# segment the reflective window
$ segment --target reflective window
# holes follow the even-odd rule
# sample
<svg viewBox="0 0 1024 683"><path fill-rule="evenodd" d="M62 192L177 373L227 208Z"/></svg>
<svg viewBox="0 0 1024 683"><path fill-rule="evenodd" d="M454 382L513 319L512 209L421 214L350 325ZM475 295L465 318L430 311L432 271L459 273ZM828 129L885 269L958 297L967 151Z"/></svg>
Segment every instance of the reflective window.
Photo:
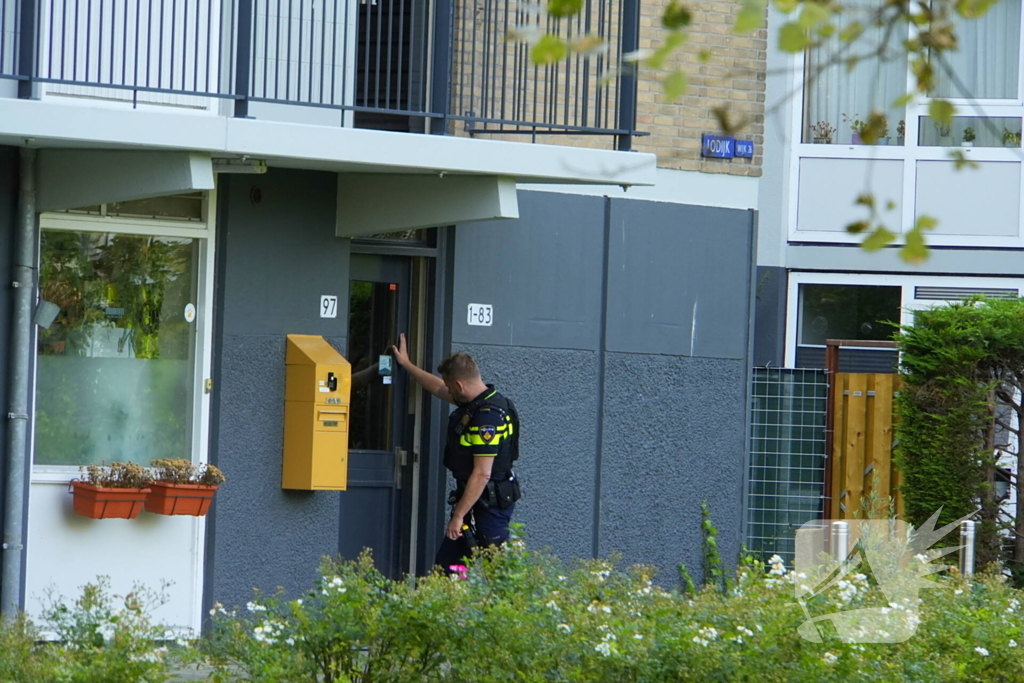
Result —
<svg viewBox="0 0 1024 683"><path fill-rule="evenodd" d="M193 240L99 233L43 231L41 243L40 297L61 309L50 329L39 329L38 350L35 464L40 465L77 465L107 461L147 462L157 458L191 458L197 267L196 244Z"/></svg>
<svg viewBox="0 0 1024 683"><path fill-rule="evenodd" d="M899 324L902 288L897 286L817 285L800 285L800 298L799 343L803 345L824 345L827 339L867 340L890 340L897 329L891 323Z"/></svg>
<svg viewBox="0 0 1024 683"><path fill-rule="evenodd" d="M388 353L393 340L397 339L398 287L396 283L374 282L354 280L350 283L349 354L353 375L350 414L350 448L358 450L392 450L393 385L382 380L378 373L380 355Z"/></svg>

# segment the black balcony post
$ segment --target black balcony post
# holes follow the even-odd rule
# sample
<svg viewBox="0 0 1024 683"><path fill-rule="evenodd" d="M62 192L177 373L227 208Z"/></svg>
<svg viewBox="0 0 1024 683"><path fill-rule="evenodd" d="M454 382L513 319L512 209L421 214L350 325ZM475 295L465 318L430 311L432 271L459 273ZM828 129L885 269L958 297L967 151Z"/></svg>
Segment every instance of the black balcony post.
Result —
<svg viewBox="0 0 1024 683"><path fill-rule="evenodd" d="M18 70L19 81L18 86L18 97L22 99L31 99L34 94L34 79L36 75L37 28L36 24L37 12L37 0L21 0L19 33Z"/></svg>
<svg viewBox="0 0 1024 683"><path fill-rule="evenodd" d="M619 88L618 128L627 132L619 133L616 137L616 149L623 151L631 150L632 132L635 128L636 122L637 94L637 65L633 63L628 66L621 68L618 83ZM639 24L640 0L622 0L623 4L621 55L628 55L638 50L639 38Z"/></svg>
<svg viewBox="0 0 1024 683"><path fill-rule="evenodd" d="M237 38L236 65L234 95L236 96L234 116L240 118L248 118L248 112L250 92L250 73L252 58L252 40L253 24L252 20L253 8L253 0L238 0Z"/></svg>
<svg viewBox="0 0 1024 683"><path fill-rule="evenodd" d="M431 134L448 134L449 117L452 102L451 73L453 43L452 39L453 27L453 0L436 0L435 5L433 33L433 52L430 73L430 92L431 96L430 113L441 115L442 118L431 118L429 127Z"/></svg>

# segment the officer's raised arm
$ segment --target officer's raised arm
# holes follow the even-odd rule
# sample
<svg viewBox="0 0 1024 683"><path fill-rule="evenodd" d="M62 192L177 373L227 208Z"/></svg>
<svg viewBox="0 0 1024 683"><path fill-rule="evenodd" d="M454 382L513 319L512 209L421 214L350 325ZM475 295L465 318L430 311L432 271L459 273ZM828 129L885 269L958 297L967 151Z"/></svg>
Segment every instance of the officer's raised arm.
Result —
<svg viewBox="0 0 1024 683"><path fill-rule="evenodd" d="M418 367L409 358L405 334L401 332L398 346L391 346L392 354L398 363L426 390L437 397L452 404L456 403L442 378Z"/></svg>

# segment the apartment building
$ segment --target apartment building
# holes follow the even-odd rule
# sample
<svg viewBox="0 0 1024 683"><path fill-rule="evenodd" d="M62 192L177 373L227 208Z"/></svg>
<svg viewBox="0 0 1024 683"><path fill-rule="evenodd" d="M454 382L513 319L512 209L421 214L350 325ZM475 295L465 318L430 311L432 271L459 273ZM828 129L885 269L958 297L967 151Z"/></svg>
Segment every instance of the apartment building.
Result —
<svg viewBox="0 0 1024 683"><path fill-rule="evenodd" d="M803 522L820 517L825 490L825 375L825 341L829 339L875 342L890 340L898 324L912 324L913 311L976 295L1018 298L1024 291L1020 128L1024 110L1021 68L1021 4L1016 2L997 2L984 17L957 25L959 49L942 57L948 66L936 66L940 85L935 95L952 101L957 110L950 126L928 117L930 98L917 96L904 106L897 104L905 93L917 91L901 42L911 34L890 36L870 19L886 4L875 0L851 3L837 19L840 32L856 22L869 27L852 48L842 48L836 39L805 55L791 55L769 45L764 174L761 178L754 363L758 367L760 424L751 492L751 544L791 552L793 530ZM894 373L898 355L892 347L856 348L851 345L839 351L840 372ZM892 245L872 253L859 246L865 235L850 234L845 227L870 218L868 207L855 202L862 193L874 196L880 222L897 236ZM909 263L898 255L920 216L936 218L938 225L924 235L931 252L925 262ZM884 112L889 130L873 145L862 144L858 128L873 110ZM770 12L769 29L785 24L784 16ZM883 58L864 58L848 69L848 56L876 54ZM959 169L956 153L976 167Z"/></svg>
<svg viewBox="0 0 1024 683"><path fill-rule="evenodd" d="M549 22L528 5L492 0L142 0L9 0L0 4L0 229L2 278L15 284L0 302L0 396L10 415L0 425L7 482L0 499L4 531L2 603L36 614L49 587L67 595L98 574L110 576L115 589L171 582L160 620L198 630L211 603L244 604L253 589L298 591L311 584L320 556L371 549L382 572L427 572L444 528L446 487L441 452L448 409L398 373L379 374L378 359L403 331L418 362L429 368L454 349L478 357L486 379L517 400L524 423L520 475L526 494L517 511L531 541L567 557L621 552L628 561L699 566L700 500L710 497L730 557L742 537L757 198L764 88L764 35L728 36L729 13L708 2L678 63L694 66L693 90L680 104L661 103L657 74L618 70L619 56L658 38L657 9L631 0L591 0L578 18L549 24L559 35L599 34L610 50L538 67L508 33ZM350 394L346 491L282 488L287 334L320 335L368 381ZM68 487L84 464L162 457L214 463L229 477L206 517L164 516L92 520L73 514ZM731 102L753 125L754 158L708 160L701 156L701 135L716 132L707 103ZM719 61L697 65L700 42L724 45Z"/></svg>

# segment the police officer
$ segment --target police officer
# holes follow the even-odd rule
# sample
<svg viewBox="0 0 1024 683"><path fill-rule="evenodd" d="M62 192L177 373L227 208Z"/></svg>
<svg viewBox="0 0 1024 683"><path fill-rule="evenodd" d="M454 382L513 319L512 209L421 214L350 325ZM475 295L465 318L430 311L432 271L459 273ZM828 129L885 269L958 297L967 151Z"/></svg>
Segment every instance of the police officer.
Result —
<svg viewBox="0 0 1024 683"><path fill-rule="evenodd" d="M472 541L482 546L502 543L508 539L510 521L520 493L518 483L512 470L512 463L518 456L518 417L514 405L491 385L484 384L474 359L466 353L455 353L445 358L438 366L439 377L416 366L408 356L406 339L403 333L398 346L391 349L397 361L425 389L434 395L457 406L449 417L444 462L455 478L456 488L453 498L454 509L446 529L435 563L446 569L468 555ZM475 522L475 539L469 539L462 529L470 522L470 511Z"/></svg>

